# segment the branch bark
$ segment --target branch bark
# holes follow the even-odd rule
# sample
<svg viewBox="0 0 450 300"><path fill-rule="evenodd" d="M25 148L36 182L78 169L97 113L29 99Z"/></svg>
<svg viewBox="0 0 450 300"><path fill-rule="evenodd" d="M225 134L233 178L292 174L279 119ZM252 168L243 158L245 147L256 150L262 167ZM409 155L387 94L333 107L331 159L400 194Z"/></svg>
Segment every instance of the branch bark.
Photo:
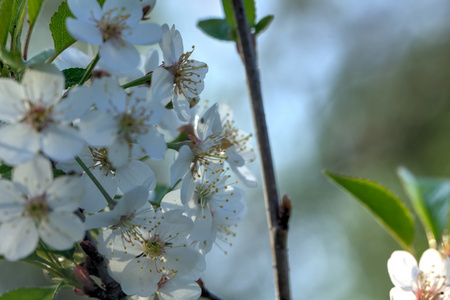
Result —
<svg viewBox="0 0 450 300"><path fill-rule="evenodd" d="M248 86L250 94L252 111L260 158L262 168L265 202L266 206L272 252L277 299L290 299L290 286L287 242L288 226L289 217L291 212L291 203L288 197L284 196L280 207L272 159L267 127L265 119L259 73L256 60L255 40L251 33L246 17L242 0L232 0L233 11L237 28L238 46L238 50L245 66Z"/></svg>

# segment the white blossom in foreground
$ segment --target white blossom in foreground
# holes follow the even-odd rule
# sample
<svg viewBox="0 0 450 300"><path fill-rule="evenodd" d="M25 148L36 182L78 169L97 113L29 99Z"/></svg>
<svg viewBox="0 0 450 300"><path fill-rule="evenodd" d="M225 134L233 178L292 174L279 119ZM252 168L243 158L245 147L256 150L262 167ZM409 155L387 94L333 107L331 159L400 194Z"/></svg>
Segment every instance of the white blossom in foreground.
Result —
<svg viewBox="0 0 450 300"><path fill-rule="evenodd" d="M187 280L182 277L175 277L171 279L163 275L158 285L158 289L155 294L149 297L132 296L131 299L134 300L152 300L156 299L163 300L196 300L200 298L202 290L197 283L191 280Z"/></svg>
<svg viewBox="0 0 450 300"><path fill-rule="evenodd" d="M184 53L183 46L183 42L180 33L173 25L170 30L167 24L162 25L163 34L162 41L159 43L164 56L164 60L162 68L166 70L165 75L159 74L155 74L156 76L164 76L168 82L174 85L172 97L172 103L178 117L182 121L189 121L190 117L189 109L198 101L199 94L204 90L204 78L208 70L206 63L190 59L194 50ZM163 101L164 106L170 102L170 97Z"/></svg>
<svg viewBox="0 0 450 300"><path fill-rule="evenodd" d="M80 131L82 135L88 143L93 146L106 146L108 150L108 159L116 167L120 167L126 163L131 158L133 143L137 143L143 149L142 156L147 155L154 159L162 160L167 147L163 135L157 130L157 125L161 119L164 109L160 102L153 98L153 91L158 88L156 84L150 88L139 87L128 90L128 94L123 90L115 79L110 77L107 77L94 81L92 88L92 96L94 97L97 110L88 112L80 122ZM95 130L95 128L102 128L102 130Z"/></svg>
<svg viewBox="0 0 450 300"><path fill-rule="evenodd" d="M102 66L108 66L108 71L121 73L125 73L137 68L140 62L140 56L133 44L143 45L147 45L155 43L161 40L162 34L160 26L150 23L139 23L143 16L143 12L140 0L106 0L102 8L97 1L73 0L69 0L68 3L70 10L77 19L68 18L66 22L67 28L70 34L75 38L81 41L99 46L100 62Z"/></svg>
<svg viewBox="0 0 450 300"><path fill-rule="evenodd" d="M26 162L33 158L40 151L53 160L62 161L67 160L78 154L82 148L83 142L76 129L71 126L74 117L83 114L89 104L81 102L72 97L62 99L62 93L65 86L65 80L63 75L54 65L45 65L38 68L26 70L20 84L12 79L0 78L0 120L7 123L0 127L0 158L10 165L14 165Z"/></svg>
<svg viewBox="0 0 450 300"><path fill-rule="evenodd" d="M226 114L220 113L220 104L216 103L201 116L196 116L194 127L195 136L190 136L191 141L189 145L185 145L180 148L175 161L170 168L170 182L173 186L179 179L192 181L189 183L182 183L192 185L193 180L200 175L199 171L201 167L207 168L211 164L217 164L224 166L226 162L241 182L250 187L256 187L256 179L245 165L254 160L254 152L248 145L249 135L243 133L233 126L233 122L226 118L230 113Z"/></svg>
<svg viewBox="0 0 450 300"><path fill-rule="evenodd" d="M390 300L439 300L450 299L450 258L434 249L428 249L423 253L418 266L416 260L409 252L403 251L395 251L388 261L388 270L391 280L395 287L390 290Z"/></svg>
<svg viewBox="0 0 450 300"><path fill-rule="evenodd" d="M117 193L119 188L122 193L125 193L140 185L148 190L156 187L156 179L154 174L149 166L133 157L119 167L115 167L109 160L107 148L84 147L86 148L80 153L79 157L103 187L112 199ZM84 209L89 213L94 213L106 207L108 203L97 187L75 160L57 164L57 167L66 172L76 172L82 174L81 178L86 188L86 194L79 206Z"/></svg>
<svg viewBox="0 0 450 300"><path fill-rule="evenodd" d="M70 249L75 241L80 241L84 235L84 227L82 221L73 212L78 209L79 204L84 194L84 190L79 178L64 176L59 177L54 180L50 162L38 155L36 158L13 169L12 181L0 180L0 219L0 237L2 241L0 245L0 252L7 260L17 260L26 257L34 251L40 238L48 245L58 250Z"/></svg>
<svg viewBox="0 0 450 300"><path fill-rule="evenodd" d="M140 226L136 227L135 237L131 243L126 244L126 248L122 253L116 251L116 257L109 260L109 272L113 278L119 282L124 292L129 295L136 294L143 297L147 297L155 293L158 289L158 285L164 276L171 278L182 276L186 276L194 281L198 279L199 272L204 269L204 258L200 253L189 246L187 238L191 231L193 226L192 220L182 215L182 210L173 210L163 213L156 213L152 219L148 220L146 229ZM116 239L112 246L115 249L124 249L123 242Z"/></svg>

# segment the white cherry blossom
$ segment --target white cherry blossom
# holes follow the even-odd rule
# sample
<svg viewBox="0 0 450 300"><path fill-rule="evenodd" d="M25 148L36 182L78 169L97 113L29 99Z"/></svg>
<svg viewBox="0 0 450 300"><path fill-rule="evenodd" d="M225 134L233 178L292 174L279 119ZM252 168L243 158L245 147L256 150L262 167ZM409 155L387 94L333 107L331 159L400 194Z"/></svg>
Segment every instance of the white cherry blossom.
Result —
<svg viewBox="0 0 450 300"><path fill-rule="evenodd" d="M26 257L34 251L40 238L48 245L58 250L70 249L75 241L80 241L84 235L84 227L82 221L73 212L78 209L81 200L85 192L79 178L64 176L59 177L54 180L50 162L39 155L34 159L13 169L12 181L0 180L0 188L2 195L0 199L0 237L2 241L0 245L0 254L4 255L6 259L14 261Z"/></svg>
<svg viewBox="0 0 450 300"><path fill-rule="evenodd" d="M0 78L0 120L7 124L0 127L0 158L12 166L29 161L40 151L53 160L62 161L70 159L81 151L83 142L77 130L70 125L74 117L82 115L89 106L90 102L78 102L76 98L70 97L62 100L62 93L65 86L65 80L63 75L54 65L46 65L33 69L27 69L20 84L12 79Z"/></svg>
<svg viewBox="0 0 450 300"><path fill-rule="evenodd" d="M107 0L101 8L97 1L73 0L68 0L69 7L76 19L70 18L66 20L67 29L72 36L81 41L99 46L99 52L101 59L101 64L108 67L108 71L121 73L130 71L138 67L140 60L140 56L133 44L146 45L152 44L161 40L162 34L160 26L150 23L139 23L143 17L142 3L138 0Z"/></svg>
<svg viewBox="0 0 450 300"><path fill-rule="evenodd" d="M403 251L394 251L388 262L388 272L395 287L390 290L390 300L439 300L450 299L450 258L434 249L428 249L423 253L418 266L416 260L409 252Z"/></svg>

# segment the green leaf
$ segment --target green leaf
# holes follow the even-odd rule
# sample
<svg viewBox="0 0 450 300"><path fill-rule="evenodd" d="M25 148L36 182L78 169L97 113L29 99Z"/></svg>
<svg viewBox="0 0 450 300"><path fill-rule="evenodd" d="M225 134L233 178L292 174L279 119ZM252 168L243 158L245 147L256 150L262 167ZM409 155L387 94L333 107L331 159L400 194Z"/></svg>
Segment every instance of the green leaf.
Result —
<svg viewBox="0 0 450 300"><path fill-rule="evenodd" d="M273 15L268 15L260 20L255 26L255 35L259 34L260 33L266 29L271 23L273 21L274 17Z"/></svg>
<svg viewBox="0 0 450 300"><path fill-rule="evenodd" d="M414 226L413 219L410 212L402 202L386 188L372 181L363 179L340 175L325 171L325 175L354 197L374 215L378 220L391 234L404 249L410 250L413 241L414 233Z"/></svg>
<svg viewBox="0 0 450 300"><path fill-rule="evenodd" d="M244 0L244 7L248 23L250 28L254 27L256 19L256 11L255 4L254 0Z"/></svg>
<svg viewBox="0 0 450 300"><path fill-rule="evenodd" d="M28 14L29 24L30 28L33 28L41 9L44 0L29 0L28 3Z"/></svg>
<svg viewBox="0 0 450 300"><path fill-rule="evenodd" d="M48 49L39 53L30 59L25 62L25 66L29 67L38 64L43 64L51 57L55 54L55 51L52 49Z"/></svg>
<svg viewBox="0 0 450 300"><path fill-rule="evenodd" d="M56 56L60 53L65 49L75 42L75 39L71 36L67 30L66 25L66 19L69 17L74 17L69 8L66 2L62 2L57 11L53 15L49 26L52 36L54 42L55 54Z"/></svg>
<svg viewBox="0 0 450 300"><path fill-rule="evenodd" d="M43 287L39 288L19 288L5 293L0 296L0 300L18 300L16 299L25 300L51 300L53 296L54 291L55 287Z"/></svg>
<svg viewBox="0 0 450 300"><path fill-rule="evenodd" d="M405 168L400 168L398 172L404 188L412 203L413 207L426 230L427 234L432 233L433 237L436 241L440 240L444 231L449 228L448 225L448 219L450 195L450 180L420 177L416 177Z"/></svg>
<svg viewBox="0 0 450 300"><path fill-rule="evenodd" d="M53 172L54 179L55 178L62 176L67 174L62 170L58 169L54 169Z"/></svg>
<svg viewBox="0 0 450 300"><path fill-rule="evenodd" d="M203 20L198 22L198 26L204 33L220 40L230 41L234 40L233 38L232 29L225 19L209 19L207 20Z"/></svg>
<svg viewBox="0 0 450 300"><path fill-rule="evenodd" d="M225 19L228 24L230 28L236 28L233 11L233 7L231 1L232 0L222 0L222 5L224 12L225 15Z"/></svg>
<svg viewBox="0 0 450 300"><path fill-rule="evenodd" d="M0 61L7 65L11 68L15 70L23 70L25 67L20 56L18 54L14 55L7 50L3 47L0 47Z"/></svg>
<svg viewBox="0 0 450 300"><path fill-rule="evenodd" d="M66 79L66 85L65 87L66 89L74 85L78 84L83 77L86 71L86 69L82 68L71 68L63 70L63 73Z"/></svg>
<svg viewBox="0 0 450 300"><path fill-rule="evenodd" d="M4 164L1 164L0 167L0 174L2 174L12 170L12 167Z"/></svg>
<svg viewBox="0 0 450 300"><path fill-rule="evenodd" d="M11 20L13 15L11 12L13 12L13 6L15 2L10 0L0 0L0 47L4 47L5 46L8 35Z"/></svg>

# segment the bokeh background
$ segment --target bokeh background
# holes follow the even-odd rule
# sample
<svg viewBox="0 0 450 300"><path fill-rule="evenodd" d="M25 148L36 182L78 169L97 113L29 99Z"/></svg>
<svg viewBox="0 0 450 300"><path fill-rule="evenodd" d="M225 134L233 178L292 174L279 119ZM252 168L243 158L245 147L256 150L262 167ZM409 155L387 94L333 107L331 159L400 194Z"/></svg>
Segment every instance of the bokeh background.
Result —
<svg viewBox="0 0 450 300"><path fill-rule="evenodd" d="M293 204L289 241L293 299L336 300L352 299L367 300L387 299L392 286L386 268L386 263L392 252L401 248L362 206L328 182L321 172L325 169L340 173L373 179L389 188L410 206L402 190L396 173L399 166L405 166L418 175L449 177L450 117L450 2L434 0L401 1L379 0L362 1L354 0L304 0L256 1L258 19L268 14L276 15L274 22L258 39L258 49L265 107L280 194L289 194ZM195 26L198 20L223 16L219 0L158 1L151 21L176 25L183 37L186 50L195 45L193 58L209 63L202 99L227 102L235 111L236 124L247 132L253 132L244 70L233 44L208 38ZM262 189L246 190L249 209L248 216L236 229L237 235L226 256L217 246L207 257L207 268L202 277L207 287L224 299L273 299L275 295L269 241ZM22 285L37 285L47 283L40 271L18 263L0 262L0 292ZM61 0L47 0L40 21L40 26L32 40L32 54L53 46L46 24ZM427 246L423 231L416 218L415 249L420 255ZM61 292L60 299L68 299L71 290ZM255 173L260 173L257 161L250 166ZM164 180L168 174L162 174L160 178Z"/></svg>

